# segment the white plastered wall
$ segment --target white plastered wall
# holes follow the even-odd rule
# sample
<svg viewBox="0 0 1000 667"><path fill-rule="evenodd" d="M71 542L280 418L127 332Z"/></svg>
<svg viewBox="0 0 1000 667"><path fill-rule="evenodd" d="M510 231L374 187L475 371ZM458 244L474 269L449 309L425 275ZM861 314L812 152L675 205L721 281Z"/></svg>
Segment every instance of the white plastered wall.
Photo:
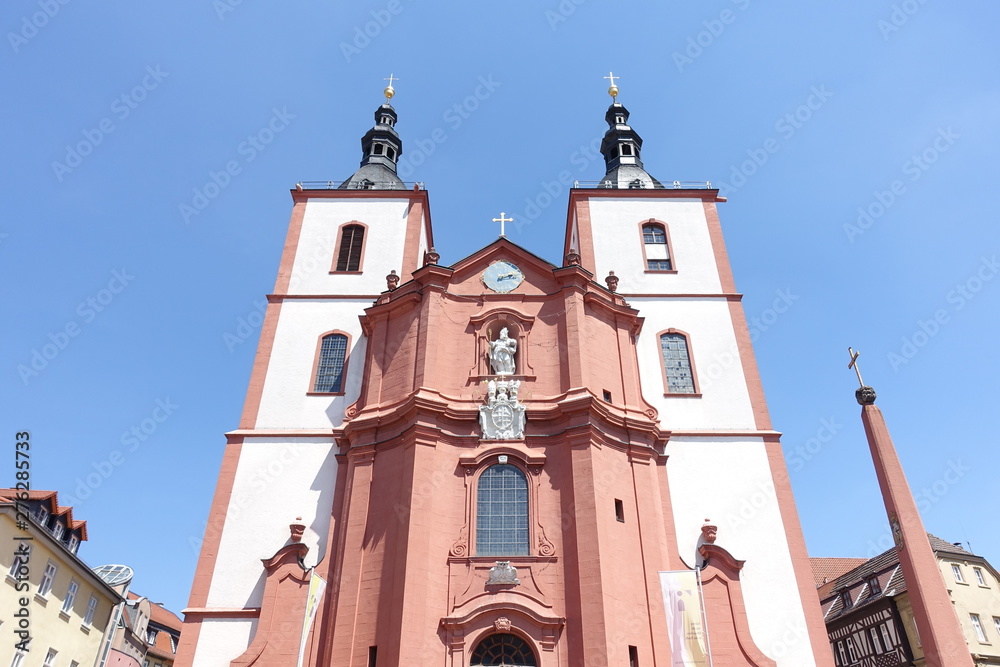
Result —
<svg viewBox="0 0 1000 667"><path fill-rule="evenodd" d="M257 620L233 619L223 620L206 620L202 622L198 637L198 641L193 662L193 667L229 667L232 660L243 654L250 642L257 625Z"/></svg>
<svg viewBox="0 0 1000 667"><path fill-rule="evenodd" d="M324 557L325 542L330 526L337 470L336 449L333 438L249 438L243 443L207 602L207 607L240 608L261 606L265 572L260 559L268 559L289 542L289 525L299 516L307 526L301 542L310 548L304 563L310 568Z"/></svg>
<svg viewBox="0 0 1000 667"><path fill-rule="evenodd" d="M755 430L756 426L727 301L722 298L633 298L628 301L645 319L637 344L641 384L644 398L658 409L662 427L670 430L721 429ZM688 333L698 388L703 396L664 396L665 391L658 333L671 328Z"/></svg>
<svg viewBox="0 0 1000 667"><path fill-rule="evenodd" d="M307 201L290 280L289 292L295 294L378 294L386 290L385 276L393 269L400 273L404 249L409 199L354 198L341 200L315 198ZM367 225L361 274L329 274L334 262L339 229L342 225L355 220Z"/></svg>
<svg viewBox="0 0 1000 667"><path fill-rule="evenodd" d="M645 293L655 294L672 293L684 294L720 293L721 286L702 201L698 199L593 198L589 200L591 224L595 251L596 279L602 280L612 269L620 280L617 292L626 294ZM668 230L673 266L677 274L645 273L640 225L651 218L664 222Z"/></svg>
<svg viewBox="0 0 1000 667"><path fill-rule="evenodd" d="M669 485L680 554L692 567L698 563L696 550L701 526L706 517L718 526L717 545L727 549L735 558L747 561L740 575L751 634L758 647L782 667L807 667L815 664L789 550L764 443L760 438L673 437L667 445Z"/></svg>
<svg viewBox="0 0 1000 667"><path fill-rule="evenodd" d="M359 317L371 301L354 299L285 299L282 304L274 339L257 417L256 428L279 428L294 429L339 427L342 422L345 409L357 400L360 394L367 338L363 337ZM308 395L318 343L321 335L332 330L342 331L350 335L344 395Z"/></svg>

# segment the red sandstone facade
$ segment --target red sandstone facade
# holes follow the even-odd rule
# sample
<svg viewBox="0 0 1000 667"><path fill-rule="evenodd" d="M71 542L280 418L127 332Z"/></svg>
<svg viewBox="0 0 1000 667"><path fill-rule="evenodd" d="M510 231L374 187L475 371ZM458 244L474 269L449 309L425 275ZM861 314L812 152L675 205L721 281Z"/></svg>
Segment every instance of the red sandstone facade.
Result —
<svg viewBox="0 0 1000 667"><path fill-rule="evenodd" d="M728 551L725 527L719 545L699 541L700 551L683 557L676 516L669 473L670 418L643 392L643 377L664 377L661 367L646 368L637 345L647 321L642 311L604 285L591 212L591 199L656 200L661 207L691 201L703 227L712 289L692 293L653 286L640 296L709 302L729 328L749 422L743 427L686 426L679 436L754 452L773 487L780 544L771 545L789 564L790 579L779 583L802 617L791 640L810 665L832 665L777 435L771 428L742 310L729 267L715 208L719 192L711 189L572 191L567 224L566 261L557 267L503 238L451 266L440 266L433 251L426 191L293 191L296 202L277 283L269 304L240 429L230 435L176 663L179 667L225 665L212 651L228 623L254 620L244 649L225 659L233 666L290 667L302 650L304 665L443 665L450 667L484 664L484 646L516 642L522 664L551 666L674 665L658 573L701 565L714 667L793 665L778 660L782 645L757 646L741 580L744 563ZM328 583L309 633L301 639L310 578L310 548L296 537L264 554L246 554L261 578L249 603L219 603L232 556L222 556L239 499L240 470L251 444L277 438L332 439L335 479L321 480L332 491L326 528L313 548L321 554L312 572ZM293 305L351 298L376 302L359 308L361 328L344 363L362 376L356 398L328 428L277 423L263 414L281 346L281 322ZM292 287L307 206L328 200L364 203L368 199L402 201L407 206L401 256L391 258L403 281L380 294L297 292ZM480 485L494 466L511 466L526 483L526 545L521 553L483 555L479 546ZM503 328L516 343L515 369L505 380L521 382L518 399L528 412L523 438L486 439L480 419L489 381L499 378L487 352ZM516 266L524 279L504 293L484 285L484 271L500 260ZM379 225L363 216L342 215L335 228L338 246L344 224ZM342 323L322 321L315 334L345 331ZM689 230L677 237L677 253L700 236ZM700 388L681 401L711 400L713 389ZM378 261L374 247L363 257L366 267ZM630 241L638 223L653 214L629 221ZM706 467L728 464L705 459ZM706 486L705 494L727 493Z"/></svg>

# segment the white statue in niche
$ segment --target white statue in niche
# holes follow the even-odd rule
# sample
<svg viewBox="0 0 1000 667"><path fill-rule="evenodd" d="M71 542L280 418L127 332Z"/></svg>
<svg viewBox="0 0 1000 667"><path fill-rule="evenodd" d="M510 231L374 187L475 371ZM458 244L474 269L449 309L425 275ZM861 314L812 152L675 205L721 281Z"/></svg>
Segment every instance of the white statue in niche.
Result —
<svg viewBox="0 0 1000 667"><path fill-rule="evenodd" d="M517 343L516 339L508 337L508 328L505 327L501 329L499 338L489 342L490 349L489 356L492 368L495 374L500 375L513 375L515 371L514 355L517 349Z"/></svg>

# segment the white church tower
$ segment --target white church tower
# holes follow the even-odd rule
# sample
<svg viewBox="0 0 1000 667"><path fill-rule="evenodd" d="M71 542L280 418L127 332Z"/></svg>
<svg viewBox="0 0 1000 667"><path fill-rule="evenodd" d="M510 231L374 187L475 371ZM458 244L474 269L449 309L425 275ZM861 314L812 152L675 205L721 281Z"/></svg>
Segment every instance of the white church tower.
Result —
<svg viewBox="0 0 1000 667"><path fill-rule="evenodd" d="M750 632L759 649L782 665L830 664L824 627L815 609L815 586L779 440L770 420L740 294L735 285L716 206L726 201L708 182L659 182L645 171L641 158L642 138L629 126L629 112L617 99L617 86L608 90L615 99L605 115L609 127L601 146L607 173L596 188L571 190L564 251L579 254L581 265L608 284L645 318L636 342L642 394L658 411L661 427L671 434L665 450L674 523L680 556L692 567L701 564L702 525L709 520L718 527L721 545L744 563L741 580Z"/></svg>
<svg viewBox="0 0 1000 667"><path fill-rule="evenodd" d="M375 110L375 125L362 137L362 165L346 182L300 183L291 193L294 204L275 286L268 305L239 428L227 434L227 445L185 619L185 644L192 643L194 665L226 665L247 648L258 624L254 611L261 608L265 587L260 557L247 554L273 554L285 544L290 517L299 515L306 528L301 542L309 547L304 565L310 567L326 558L338 475L337 447L332 430L343 424L345 411L360 397L367 340L359 320L365 310L398 275L407 276L422 265L432 242L427 192L414 184L403 184L395 171L403 146L395 127L398 115L389 102L395 92L391 85L385 89L386 102Z"/></svg>

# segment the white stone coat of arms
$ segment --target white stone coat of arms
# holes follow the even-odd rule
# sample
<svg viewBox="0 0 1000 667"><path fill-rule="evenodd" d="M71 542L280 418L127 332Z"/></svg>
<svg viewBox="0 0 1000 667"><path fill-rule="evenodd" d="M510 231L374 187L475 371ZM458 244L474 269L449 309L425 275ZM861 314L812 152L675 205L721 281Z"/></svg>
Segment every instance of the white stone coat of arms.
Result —
<svg viewBox="0 0 1000 667"><path fill-rule="evenodd" d="M479 408L483 439L497 440L523 439L526 418L525 414L526 408L518 402L518 391L521 381L502 380L490 380L488 384L488 404Z"/></svg>

